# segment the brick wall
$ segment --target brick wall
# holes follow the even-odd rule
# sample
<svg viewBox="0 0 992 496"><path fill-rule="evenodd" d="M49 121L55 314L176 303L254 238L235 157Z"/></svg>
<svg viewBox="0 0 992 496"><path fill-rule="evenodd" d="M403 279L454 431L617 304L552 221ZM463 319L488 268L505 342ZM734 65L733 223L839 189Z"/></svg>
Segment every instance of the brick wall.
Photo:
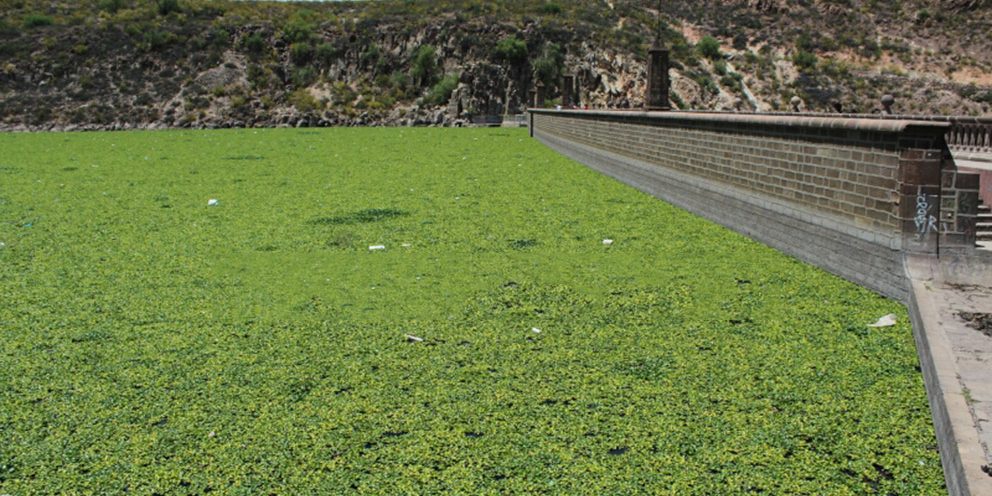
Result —
<svg viewBox="0 0 992 496"><path fill-rule="evenodd" d="M671 112L662 113L534 110L531 115L532 134L557 150L581 162L686 209L744 233L769 245L901 300L907 295L902 252L938 253L942 245L964 247L969 243L968 216L972 215L970 241L974 242L970 176L956 171L942 139L948 124L936 122L766 115Z"/></svg>

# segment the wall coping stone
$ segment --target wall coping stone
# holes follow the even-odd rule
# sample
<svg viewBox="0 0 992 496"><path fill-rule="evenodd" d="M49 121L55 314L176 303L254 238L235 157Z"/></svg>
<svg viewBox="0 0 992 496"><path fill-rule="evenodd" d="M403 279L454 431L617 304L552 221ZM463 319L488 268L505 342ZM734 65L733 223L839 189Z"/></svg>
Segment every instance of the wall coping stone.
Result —
<svg viewBox="0 0 992 496"><path fill-rule="evenodd" d="M876 132L899 134L910 130L929 131L942 135L952 126L948 121L913 119L890 119L870 118L865 116L851 117L835 116L828 114L815 115L799 114L767 114L665 111L659 112L623 110L564 110L531 108L528 113L562 115L572 117L600 117L623 120L633 119L654 121L666 123L691 122L734 125L758 125L780 127L814 129L825 129Z"/></svg>

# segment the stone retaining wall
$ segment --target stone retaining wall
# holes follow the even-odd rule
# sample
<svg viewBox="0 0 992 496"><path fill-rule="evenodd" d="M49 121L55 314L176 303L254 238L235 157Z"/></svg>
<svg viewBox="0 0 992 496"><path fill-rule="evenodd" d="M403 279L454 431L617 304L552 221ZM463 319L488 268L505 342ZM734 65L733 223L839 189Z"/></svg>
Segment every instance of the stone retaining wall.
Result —
<svg viewBox="0 0 992 496"><path fill-rule="evenodd" d="M942 249L967 249L974 244L974 201L977 197L977 179L956 170L943 138L949 123L937 122L824 117L666 112L566 111L532 109L531 134L562 153L633 186L886 295L905 301L909 294L902 261L904 253L938 253Z"/></svg>

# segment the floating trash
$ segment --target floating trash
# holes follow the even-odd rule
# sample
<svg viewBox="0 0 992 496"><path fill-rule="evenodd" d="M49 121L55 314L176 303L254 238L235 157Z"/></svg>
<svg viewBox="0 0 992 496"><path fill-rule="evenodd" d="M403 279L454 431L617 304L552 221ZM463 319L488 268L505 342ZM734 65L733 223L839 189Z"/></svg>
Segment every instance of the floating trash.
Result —
<svg viewBox="0 0 992 496"><path fill-rule="evenodd" d="M530 330L534 333L536 333L538 334L542 332L542 330L538 328L534 327Z"/></svg>
<svg viewBox="0 0 992 496"><path fill-rule="evenodd" d="M374 251L385 250L386 247L383 245L370 245L369 248L370 251Z"/></svg>
<svg viewBox="0 0 992 496"><path fill-rule="evenodd" d="M412 343L419 342L423 342L424 340L425 339L412 335L406 334L405 337L407 341Z"/></svg>
<svg viewBox="0 0 992 496"><path fill-rule="evenodd" d="M219 204L219 200L215 199L209 199L207 205L210 206L216 206Z"/></svg>
<svg viewBox="0 0 992 496"><path fill-rule="evenodd" d="M603 239L602 243L606 246L609 246L613 244L614 240L610 239Z"/></svg>
<svg viewBox="0 0 992 496"><path fill-rule="evenodd" d="M869 324L868 327L872 327L876 328L881 327L888 327L896 325L896 315L892 314L888 314L878 319L874 324Z"/></svg>
<svg viewBox="0 0 992 496"><path fill-rule="evenodd" d="M403 243L401 246L405 248L408 248L412 246L410 243Z"/></svg>

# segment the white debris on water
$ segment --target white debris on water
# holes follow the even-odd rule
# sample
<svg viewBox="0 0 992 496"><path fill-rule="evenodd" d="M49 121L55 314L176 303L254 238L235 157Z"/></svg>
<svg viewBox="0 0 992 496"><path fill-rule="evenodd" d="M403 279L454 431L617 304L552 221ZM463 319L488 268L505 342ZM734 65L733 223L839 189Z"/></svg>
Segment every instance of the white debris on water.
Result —
<svg viewBox="0 0 992 496"><path fill-rule="evenodd" d="M405 337L407 341L412 343L415 342L423 342L424 340L425 339L412 335L406 334Z"/></svg>
<svg viewBox="0 0 992 496"><path fill-rule="evenodd" d="M543 331L541 329L534 327L530 330L534 333L539 334Z"/></svg>
<svg viewBox="0 0 992 496"><path fill-rule="evenodd" d="M386 247L383 245L370 245L369 248L370 251L374 251L385 250Z"/></svg>
<svg viewBox="0 0 992 496"><path fill-rule="evenodd" d="M878 328L881 327L888 327L896 325L896 315L892 314L888 314L878 319L874 324L869 324L868 327Z"/></svg>
<svg viewBox="0 0 992 496"><path fill-rule="evenodd" d="M613 244L614 240L610 239L603 239L602 243L606 246L609 246Z"/></svg>
<svg viewBox="0 0 992 496"><path fill-rule="evenodd" d="M209 199L207 205L210 206L216 206L219 204L219 200L215 199Z"/></svg>

